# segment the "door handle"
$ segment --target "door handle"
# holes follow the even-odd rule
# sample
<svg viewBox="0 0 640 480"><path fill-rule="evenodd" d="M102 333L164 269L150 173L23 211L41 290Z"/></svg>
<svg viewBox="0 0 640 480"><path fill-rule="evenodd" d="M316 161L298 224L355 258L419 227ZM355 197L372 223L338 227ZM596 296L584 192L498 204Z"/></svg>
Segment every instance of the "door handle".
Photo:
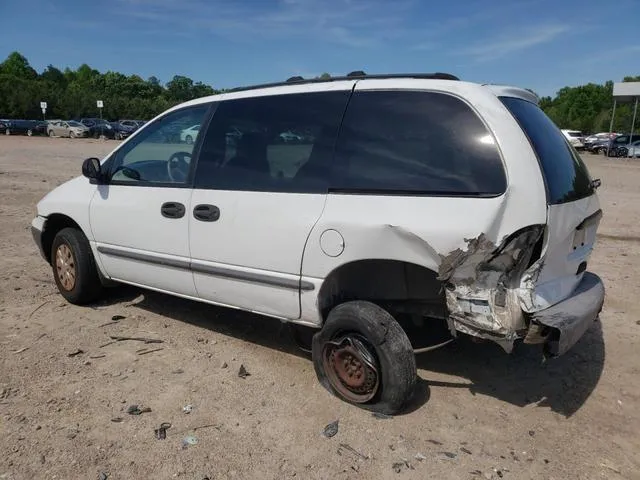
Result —
<svg viewBox="0 0 640 480"><path fill-rule="evenodd" d="M176 219L181 218L185 215L186 210L184 205L178 202L164 202L161 207L161 214L166 218Z"/></svg>
<svg viewBox="0 0 640 480"><path fill-rule="evenodd" d="M193 214L194 218L201 221L210 222L217 221L220 217L220 212L219 208L213 205L205 204L200 204L194 207Z"/></svg>

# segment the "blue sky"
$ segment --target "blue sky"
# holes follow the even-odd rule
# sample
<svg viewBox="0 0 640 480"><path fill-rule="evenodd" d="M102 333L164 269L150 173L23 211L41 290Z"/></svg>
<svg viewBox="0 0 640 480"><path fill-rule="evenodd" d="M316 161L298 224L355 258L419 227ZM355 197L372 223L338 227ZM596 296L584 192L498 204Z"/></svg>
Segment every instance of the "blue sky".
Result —
<svg viewBox="0 0 640 480"><path fill-rule="evenodd" d="M512 84L533 89L542 95L552 94L563 86L622 79L624 75L640 75L639 0L440 0L0 0L0 59L15 49L24 54L39 72L50 63L60 68L87 63L100 71L113 70L148 77L155 74L164 83L179 73L220 88L283 80L293 75L314 76L325 71L336 75L359 69L370 73L443 71L471 81Z"/></svg>

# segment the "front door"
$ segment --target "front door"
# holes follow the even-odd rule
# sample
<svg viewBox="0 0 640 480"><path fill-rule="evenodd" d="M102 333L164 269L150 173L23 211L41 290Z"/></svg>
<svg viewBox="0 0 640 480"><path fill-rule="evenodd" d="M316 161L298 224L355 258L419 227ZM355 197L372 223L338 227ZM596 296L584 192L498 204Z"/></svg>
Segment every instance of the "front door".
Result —
<svg viewBox="0 0 640 480"><path fill-rule="evenodd" d="M189 265L189 217L191 197L191 158L194 153L194 144L166 142L169 133L205 120L209 109L209 104L180 109L150 123L147 127L122 145L105 164L110 178L107 185L100 185L93 197L90 208L91 226L96 243L99 261L110 278L120 281L191 297L195 296L195 289Z"/></svg>
<svg viewBox="0 0 640 480"><path fill-rule="evenodd" d="M325 203L331 157L340 122L354 82L344 82L333 85L334 91L268 96L220 101L203 141L196 171L192 207L189 213L191 260L198 295L203 299L277 317L295 319L300 316L300 288L314 288L300 279L301 260L308 235L321 214Z"/></svg>

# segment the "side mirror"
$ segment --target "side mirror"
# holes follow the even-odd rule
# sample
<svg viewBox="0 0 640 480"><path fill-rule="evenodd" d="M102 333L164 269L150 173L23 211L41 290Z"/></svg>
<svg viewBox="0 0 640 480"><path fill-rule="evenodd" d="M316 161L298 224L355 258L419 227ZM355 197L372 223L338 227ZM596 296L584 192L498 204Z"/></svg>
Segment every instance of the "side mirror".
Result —
<svg viewBox="0 0 640 480"><path fill-rule="evenodd" d="M94 157L84 159L82 166L82 174L91 180L96 181L100 179L101 175L101 167L99 159Z"/></svg>

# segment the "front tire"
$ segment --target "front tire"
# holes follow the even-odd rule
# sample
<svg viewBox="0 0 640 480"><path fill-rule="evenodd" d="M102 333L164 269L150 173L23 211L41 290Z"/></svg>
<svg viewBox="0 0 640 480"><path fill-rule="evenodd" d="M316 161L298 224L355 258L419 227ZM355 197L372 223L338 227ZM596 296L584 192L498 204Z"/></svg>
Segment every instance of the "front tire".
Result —
<svg viewBox="0 0 640 480"><path fill-rule="evenodd" d="M81 231L75 228L64 228L57 233L52 243L51 256L51 263L56 286L63 297L72 304L82 305L92 302L97 299L102 292L102 286L95 261L87 238Z"/></svg>
<svg viewBox="0 0 640 480"><path fill-rule="evenodd" d="M33 131L30 129L28 129L26 133L27 135L27 136L31 137L33 135Z"/></svg>
<svg viewBox="0 0 640 480"><path fill-rule="evenodd" d="M411 397L415 388L417 377L415 358L412 346L405 332L394 318L385 310L370 302L364 301L350 301L337 306L330 313L321 331L314 335L312 345L312 355L315 371L319 381L328 391L345 401L372 411L391 415L398 413Z"/></svg>

